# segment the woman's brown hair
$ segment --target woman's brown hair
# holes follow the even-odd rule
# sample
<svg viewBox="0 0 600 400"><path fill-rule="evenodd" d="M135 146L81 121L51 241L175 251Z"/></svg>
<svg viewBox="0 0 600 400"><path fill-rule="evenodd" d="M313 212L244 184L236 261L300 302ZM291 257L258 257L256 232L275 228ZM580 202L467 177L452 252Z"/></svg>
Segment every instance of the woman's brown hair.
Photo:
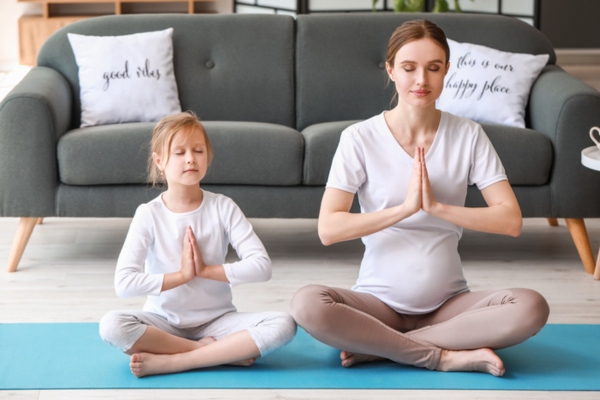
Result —
<svg viewBox="0 0 600 400"><path fill-rule="evenodd" d="M434 40L444 51L446 55L446 63L449 63L450 51L446 36L443 30L432 22L427 20L411 20L404 23L393 32L388 43L388 48L386 61L393 67L397 52L406 44L413 41L426 38Z"/></svg>
<svg viewBox="0 0 600 400"><path fill-rule="evenodd" d="M148 161L148 181L154 188L158 183L162 184L166 183L160 170L154 161L152 153L156 153L161 157L166 154L165 164L168 161L168 156L173 139L177 133L181 132L183 134L189 135L198 132L202 133L205 139L208 162L209 166L212 161L213 154L212 147L207 134L203 126L196 115L191 111L187 111L165 117L159 121L154 129L150 145L150 155Z"/></svg>

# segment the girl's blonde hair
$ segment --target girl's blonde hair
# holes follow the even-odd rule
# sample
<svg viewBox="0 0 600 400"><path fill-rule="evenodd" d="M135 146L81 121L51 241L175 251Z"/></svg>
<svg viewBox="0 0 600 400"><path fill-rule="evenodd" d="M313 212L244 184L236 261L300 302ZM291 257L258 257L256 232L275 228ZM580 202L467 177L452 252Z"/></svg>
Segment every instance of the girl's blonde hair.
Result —
<svg viewBox="0 0 600 400"><path fill-rule="evenodd" d="M159 184L166 184L165 179L157 165L155 164L152 153L156 153L161 157L166 154L165 164L168 161L172 141L176 134L180 132L187 135L199 132L203 134L205 141L208 161L208 165L212 163L213 152L211 143L205 130L195 113L191 111L187 111L165 117L159 121L154 129L150 145L150 155L148 161L148 181L154 188Z"/></svg>

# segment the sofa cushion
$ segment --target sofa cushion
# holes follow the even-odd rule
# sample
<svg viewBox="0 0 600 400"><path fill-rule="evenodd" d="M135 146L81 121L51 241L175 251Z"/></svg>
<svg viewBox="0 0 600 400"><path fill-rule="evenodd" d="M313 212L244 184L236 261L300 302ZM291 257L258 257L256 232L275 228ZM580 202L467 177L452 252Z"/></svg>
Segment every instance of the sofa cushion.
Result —
<svg viewBox="0 0 600 400"><path fill-rule="evenodd" d="M113 15L87 19L69 24L53 34L43 45L38 55L38 65L52 68L60 72L71 85L73 93L72 127L80 127L80 91L77 66L66 33L97 36L125 35L173 28L173 62L182 110L194 110L203 120L268 122L293 127L295 122L294 61L295 20L289 15L211 15L201 14L187 15L169 14L139 15Z"/></svg>
<svg viewBox="0 0 600 400"><path fill-rule="evenodd" d="M181 108L173 66L172 28L160 31L118 36L91 36L69 33L68 36L78 67L81 107L81 127L129 122L155 122L166 116L181 112Z"/></svg>
<svg viewBox="0 0 600 400"><path fill-rule="evenodd" d="M490 124L481 124L490 139L504 165L509 181L512 185L545 185L549 180L553 158L552 145L550 139L538 132L533 130ZM306 143L304 173L303 183L307 185L322 185L326 184L332 160L338 144L341 133L347 127L358 121L342 121L316 124L306 128L302 132Z"/></svg>
<svg viewBox="0 0 600 400"><path fill-rule="evenodd" d="M239 122L205 121L204 124L213 147L214 159L202 183L220 184L269 185L296 185L301 183L304 142L301 134L294 129L279 125L253 122ZM91 127L69 131L59 140L57 152L60 182L71 185L94 185L137 184L146 182L147 161L149 154L149 145L154 123L131 123Z"/></svg>
<svg viewBox="0 0 600 400"><path fill-rule="evenodd" d="M461 43L448 39L448 43L450 47L450 68L444 79L444 89L436 103L438 109L482 123L489 123L500 124L525 128L525 110L532 85L547 62L549 55L534 55L522 53L504 52L485 46L468 43Z"/></svg>
<svg viewBox="0 0 600 400"><path fill-rule="evenodd" d="M481 124L497 152L504 166L509 181L513 186L524 185L543 185L549 182L553 161L554 154L551 140L546 136L534 130L491 124Z"/></svg>
<svg viewBox="0 0 600 400"><path fill-rule="evenodd" d="M305 154L303 183L306 185L324 185L327 181L334 154L337 148L342 131L351 125L360 121L356 120L331 122L316 124L308 127L302 131L305 143Z"/></svg>

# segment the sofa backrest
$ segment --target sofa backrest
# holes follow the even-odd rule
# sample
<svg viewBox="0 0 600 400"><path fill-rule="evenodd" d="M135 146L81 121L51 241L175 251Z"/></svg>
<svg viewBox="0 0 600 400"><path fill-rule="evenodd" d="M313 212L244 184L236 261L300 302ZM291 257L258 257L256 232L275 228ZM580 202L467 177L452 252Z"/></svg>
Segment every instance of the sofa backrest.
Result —
<svg viewBox="0 0 600 400"><path fill-rule="evenodd" d="M394 92L393 87L388 81L385 64L388 41L393 31L405 21L413 19L428 19L442 28L448 37L459 42L470 42L509 52L536 54L550 54L549 64L555 64L556 58L552 45L541 32L524 22L514 18L496 15L469 14L403 13L363 13L342 15L324 14L300 15L297 20L296 91L297 122L296 127L301 130L315 123L369 118L388 108Z"/></svg>
<svg viewBox="0 0 600 400"><path fill-rule="evenodd" d="M291 127L295 126L294 71L294 18L282 15L125 15L91 18L68 25L55 33L46 42L38 54L38 65L52 68L64 75L71 85L74 97L72 128L78 127L80 123L80 94L77 66L67 36L68 32L97 36L114 36L173 28L174 66L182 110L194 110L202 120L250 121L276 123Z"/></svg>

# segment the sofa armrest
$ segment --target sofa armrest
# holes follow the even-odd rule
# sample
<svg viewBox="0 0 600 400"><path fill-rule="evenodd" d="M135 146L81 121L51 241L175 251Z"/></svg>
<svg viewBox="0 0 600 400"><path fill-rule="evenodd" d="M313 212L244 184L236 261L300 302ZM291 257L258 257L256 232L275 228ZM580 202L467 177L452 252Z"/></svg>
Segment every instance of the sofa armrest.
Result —
<svg viewBox="0 0 600 400"><path fill-rule="evenodd" d="M72 95L70 86L61 74L52 69L43 67L34 67L0 104L0 216L23 217L43 217L55 215L55 195L58 184L56 153L57 140L68 130L71 118Z"/></svg>
<svg viewBox="0 0 600 400"><path fill-rule="evenodd" d="M558 66L546 66L532 87L529 106L529 120L533 129L548 136L553 143L554 157L550 182L554 217L569 218L600 218L600 172L588 169L581 164L581 150L594 144L589 137L589 130L594 126L600 126L600 92L570 75Z"/></svg>

